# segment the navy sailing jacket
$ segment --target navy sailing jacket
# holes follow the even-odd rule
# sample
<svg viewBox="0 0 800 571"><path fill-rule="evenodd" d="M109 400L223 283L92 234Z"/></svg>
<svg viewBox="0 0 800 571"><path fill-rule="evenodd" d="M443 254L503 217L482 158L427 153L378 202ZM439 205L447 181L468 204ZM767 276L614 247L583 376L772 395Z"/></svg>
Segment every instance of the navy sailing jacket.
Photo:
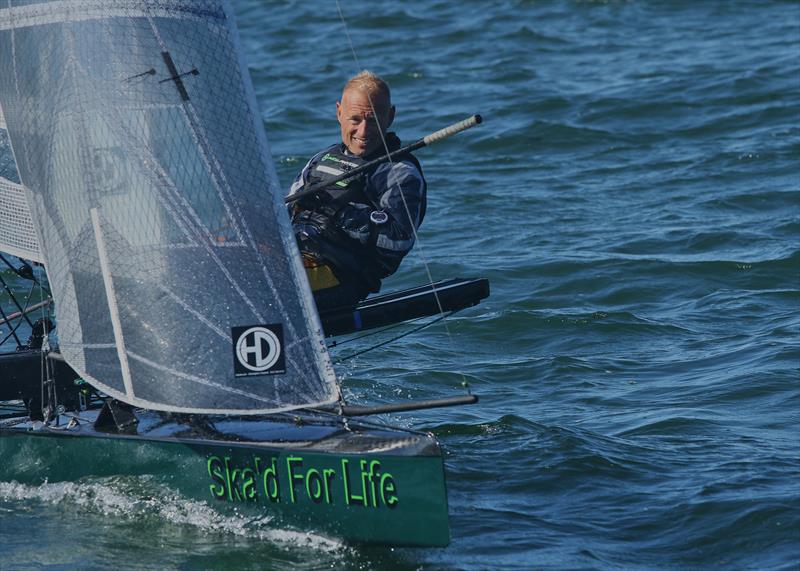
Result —
<svg viewBox="0 0 800 571"><path fill-rule="evenodd" d="M421 223L426 210L426 183L417 160L409 154L381 164L346 185L342 183L329 185L317 202L301 199L293 210L293 221L296 233L301 237L309 225L329 226L334 232L319 232L329 248L321 253L340 272L354 273L368 283L370 291L378 291L381 279L395 272L404 256L412 249L415 241L415 231ZM290 195L300 191L304 185L334 177L370 160L351 155L341 143L319 152L307 163L291 186ZM399 148L399 139L388 134L391 141L390 149Z"/></svg>

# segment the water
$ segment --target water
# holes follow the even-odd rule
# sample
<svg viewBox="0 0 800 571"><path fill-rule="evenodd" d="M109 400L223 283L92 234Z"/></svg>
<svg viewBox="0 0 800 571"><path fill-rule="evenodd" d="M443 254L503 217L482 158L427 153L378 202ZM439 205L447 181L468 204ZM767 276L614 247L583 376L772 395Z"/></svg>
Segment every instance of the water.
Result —
<svg viewBox="0 0 800 571"><path fill-rule="evenodd" d="M394 422L435 431L446 447L453 543L442 551L347 547L319 536L271 528L268 521L225 518L179 497L165 505L153 501L155 482L122 479L29 486L0 484L1 569L282 569L286 568L421 569L703 568L790 569L800 561L800 150L800 6L795 2L536 2L519 0L459 3L441 1L348 3L343 9L360 65L356 65L333 3L235 1L245 49L280 176L286 186L308 156L338 138L333 105L343 82L362 66L380 73L392 84L398 134L409 141L479 111L486 124L419 153L430 184L429 208L418 248L385 289L408 287L425 280L424 257L434 277L487 276L493 285L490 299L448 322L340 367L346 389L360 402L456 395L464 378L481 398L479 406L405 414Z"/></svg>

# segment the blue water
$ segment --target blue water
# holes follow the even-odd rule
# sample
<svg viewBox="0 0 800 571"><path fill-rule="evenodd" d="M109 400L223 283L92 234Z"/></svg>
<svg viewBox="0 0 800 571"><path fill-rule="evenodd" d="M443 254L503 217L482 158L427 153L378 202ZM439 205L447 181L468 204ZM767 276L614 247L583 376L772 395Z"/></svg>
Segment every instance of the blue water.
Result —
<svg viewBox="0 0 800 571"><path fill-rule="evenodd" d="M479 406L404 414L394 422L435 432L446 448L453 544L441 550L348 547L322 538L223 517L180 498L162 506L128 480L0 486L0 569L320 569L619 569L794 569L800 557L800 3L776 1L632 2L441 1L347 3L342 8L358 61L357 65L333 2L234 2L250 69L280 177L286 186L309 155L338 139L334 105L344 80L364 66L383 75L393 87L397 132L408 142L478 111L486 124L418 153L429 181L429 208L416 250L384 288L397 289L426 281L426 265L434 277L485 276L493 283L490 299L440 325L340 366L345 389L357 403L461 394L464 381L482 398Z"/></svg>

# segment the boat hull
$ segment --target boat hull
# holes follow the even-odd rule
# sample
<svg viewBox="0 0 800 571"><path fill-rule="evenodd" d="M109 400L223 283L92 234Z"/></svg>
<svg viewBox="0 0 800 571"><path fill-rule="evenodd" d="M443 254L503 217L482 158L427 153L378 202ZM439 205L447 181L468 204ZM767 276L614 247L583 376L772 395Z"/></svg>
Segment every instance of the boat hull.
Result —
<svg viewBox="0 0 800 571"><path fill-rule="evenodd" d="M294 426L288 420L272 421L261 432L270 435L269 441L238 441L238 431L259 433L257 421L248 421L232 431L213 429L214 437L192 428L189 435L182 423L156 422L135 434L102 433L86 423L55 428L33 423L0 426L0 480L36 484L46 481L77 481L89 477L154 475L183 497L208 502L221 512L268 516L276 527L313 531L349 542L412 546L445 546L450 542L443 462L440 449L432 437L418 433L376 433L371 427L342 430L333 424ZM275 441L276 431L289 437Z"/></svg>

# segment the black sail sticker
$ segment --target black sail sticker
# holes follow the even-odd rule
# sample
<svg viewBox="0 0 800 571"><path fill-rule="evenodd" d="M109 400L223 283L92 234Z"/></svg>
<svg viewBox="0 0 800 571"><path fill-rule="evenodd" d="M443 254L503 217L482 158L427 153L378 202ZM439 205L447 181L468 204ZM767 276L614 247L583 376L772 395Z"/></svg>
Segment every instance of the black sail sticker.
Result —
<svg viewBox="0 0 800 571"><path fill-rule="evenodd" d="M283 329L281 324L266 324L262 325L240 326L231 328L233 351L234 377L281 374L285 372L285 363Z"/></svg>

